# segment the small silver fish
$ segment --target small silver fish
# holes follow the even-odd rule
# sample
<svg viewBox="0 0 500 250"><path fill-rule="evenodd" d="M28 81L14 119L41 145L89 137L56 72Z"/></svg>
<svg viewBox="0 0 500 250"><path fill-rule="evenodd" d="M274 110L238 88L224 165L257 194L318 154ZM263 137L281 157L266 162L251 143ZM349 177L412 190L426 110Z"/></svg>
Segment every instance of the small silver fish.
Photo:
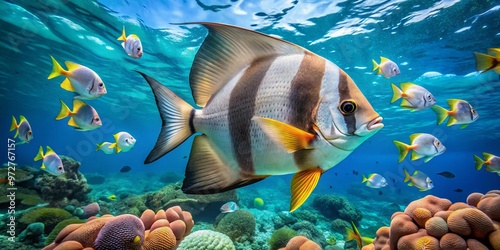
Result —
<svg viewBox="0 0 500 250"><path fill-rule="evenodd" d="M43 148L40 146L38 154L35 156L34 161L43 160L42 164L41 169L53 175L58 176L64 173L65 171L63 167L62 161L58 155L48 146L46 146L46 151L45 155L43 152Z"/></svg>
<svg viewBox="0 0 500 250"><path fill-rule="evenodd" d="M87 131L96 129L102 126L102 122L96 110L91 106L80 100L74 99L73 102L73 111L71 111L67 105L60 99L61 107L59 114L58 114L55 119L60 120L65 118L69 116L71 117L68 122L68 124L78 130L83 131Z"/></svg>
<svg viewBox="0 0 500 250"><path fill-rule="evenodd" d="M18 124L14 116L12 116L12 121L10 129L10 131L16 130L16 132L14 136L14 138L19 137L20 141L19 141L15 144L20 144L29 143L33 138L33 133L30 125L28 121L24 116L20 115L20 123Z"/></svg>
<svg viewBox="0 0 500 250"><path fill-rule="evenodd" d="M373 67L373 71L377 70L377 75L384 75L385 78L389 78L397 75L401 73L400 72L398 65L392 61L387 58L383 57L380 57L381 60L379 65L375 60L372 59Z"/></svg>
<svg viewBox="0 0 500 250"><path fill-rule="evenodd" d="M235 211L239 209L238 205L234 202L230 201L222 205L220 209L221 213L230 213Z"/></svg>
<svg viewBox="0 0 500 250"><path fill-rule="evenodd" d="M387 186L388 184L385 178L381 175L376 173L371 173L367 178L363 173L362 177L363 177L362 183L366 183L366 186L373 188L381 188Z"/></svg>
<svg viewBox="0 0 500 250"><path fill-rule="evenodd" d="M146 164L155 161L175 148L196 132L182 188L185 193L198 194L219 193L254 183L273 175L296 174L292 177L290 211L294 211L304 203L316 186L322 173L339 163L361 144L383 127L382 120L351 78L336 65L322 57L292 43L239 27L216 23L196 23L204 25L210 31L195 56L190 75L190 84L196 104L204 108L196 109L154 79L141 73L152 89L163 121L160 135L154 148L145 160Z"/></svg>
<svg viewBox="0 0 500 250"><path fill-rule="evenodd" d="M478 156L474 155L475 164L478 171L482 169L483 165L486 165L486 171L489 172L496 173L500 174L500 157L497 156L489 153L483 152L483 156L484 160L482 159Z"/></svg>
<svg viewBox="0 0 500 250"><path fill-rule="evenodd" d="M69 70L64 70L52 55L51 57L53 64L53 68L51 73L48 77L48 80L62 75L67 78L62 82L60 86L64 89L68 91L77 93L78 95L74 97L75 99L90 100L95 99L107 93L106 87L100 77L91 69L81 65L68 61L64 62Z"/></svg>
<svg viewBox="0 0 500 250"><path fill-rule="evenodd" d="M436 104L436 98L426 89L418 85L414 84L410 82L401 83L401 90L395 84L391 83L392 88L393 92L393 96L391 100L391 104L401 98L403 98L400 106L410 109L413 111L419 111L427 108L431 106Z"/></svg>
<svg viewBox="0 0 500 250"><path fill-rule="evenodd" d="M473 107L466 101L458 99L448 99L447 102L450 107L450 110L447 110L442 107L438 105L431 106L431 109L436 113L437 117L437 125L441 124L448 116L449 118L447 124L449 126L456 124L461 124L461 129L465 128L471 123L475 121L479 118L479 115Z"/></svg>
<svg viewBox="0 0 500 250"><path fill-rule="evenodd" d="M117 153L130 151L134 146L136 142L136 140L132 135L127 132L119 132L115 134L114 133L115 142L110 145L109 147L111 148L115 148L115 152Z"/></svg>
<svg viewBox="0 0 500 250"><path fill-rule="evenodd" d="M408 172L404 168L405 177L404 182L406 182L410 181L408 185L409 186L414 186L420 190L421 191L427 191L433 188L434 186L432 181L426 174L422 172L417 170L415 171L414 172L412 176L410 176Z"/></svg>
<svg viewBox="0 0 500 250"><path fill-rule="evenodd" d="M437 138L430 134L422 133L417 133L410 135L410 146L402 142L394 140L393 141L399 151L399 162L402 162L410 150L414 150L412 152L411 160L417 160L424 157L425 158L424 162L429 162L432 158L445 152L446 148Z"/></svg>
<svg viewBox="0 0 500 250"><path fill-rule="evenodd" d="M128 36L126 36L125 31L125 27L123 27L122 35L116 40L121 40L123 41L121 45L129 56L135 59L139 59L143 54L143 51L142 44L138 36L134 34L132 34Z"/></svg>

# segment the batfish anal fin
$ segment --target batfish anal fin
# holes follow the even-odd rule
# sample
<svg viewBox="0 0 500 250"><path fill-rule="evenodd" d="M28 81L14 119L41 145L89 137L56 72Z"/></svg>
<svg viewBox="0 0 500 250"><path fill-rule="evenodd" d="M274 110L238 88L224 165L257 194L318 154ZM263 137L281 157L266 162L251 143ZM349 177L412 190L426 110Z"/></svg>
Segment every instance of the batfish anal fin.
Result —
<svg viewBox="0 0 500 250"><path fill-rule="evenodd" d="M290 212L292 212L299 208L307 199L315 188L319 181L320 177L323 172L322 168L315 168L301 171L295 174L292 179L291 186L291 193Z"/></svg>
<svg viewBox="0 0 500 250"><path fill-rule="evenodd" d="M268 136L276 143L284 148L288 153L292 153L304 149L311 149L310 146L315 137L315 135L280 121L268 118L258 117L255 116L251 119L257 122L267 136Z"/></svg>
<svg viewBox="0 0 500 250"><path fill-rule="evenodd" d="M248 185L264 179L269 176L257 176L249 174L242 174L239 169L233 167L227 164L223 158L219 154L206 135L197 135L194 139L189 159L185 173L185 178L183 182L182 191L188 194L210 194L223 192Z"/></svg>

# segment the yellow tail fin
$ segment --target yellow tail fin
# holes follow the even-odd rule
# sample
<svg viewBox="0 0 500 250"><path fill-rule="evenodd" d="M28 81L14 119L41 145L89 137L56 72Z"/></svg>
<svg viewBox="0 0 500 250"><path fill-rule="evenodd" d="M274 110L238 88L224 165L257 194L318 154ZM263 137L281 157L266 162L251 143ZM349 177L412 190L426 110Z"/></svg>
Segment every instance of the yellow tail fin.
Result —
<svg viewBox="0 0 500 250"><path fill-rule="evenodd" d="M366 177L363 173L362 175L362 179L363 177L362 182L363 183L364 183L368 181L368 177L367 179Z"/></svg>
<svg viewBox="0 0 500 250"><path fill-rule="evenodd" d="M61 106L60 111L56 117L55 116L55 120L60 120L67 117L71 115L72 113L68 106L61 100L60 99Z"/></svg>
<svg viewBox="0 0 500 250"><path fill-rule="evenodd" d="M64 74L66 72L57 61L56 61L54 57L50 56L53 64L53 67L51 73L48 77L48 79L51 79Z"/></svg>
<svg viewBox="0 0 500 250"><path fill-rule="evenodd" d="M476 69L482 73L484 73L490 70L495 68L498 64L499 63L497 59L495 57L485 54L474 52L475 59L476 65Z"/></svg>
<svg viewBox="0 0 500 250"><path fill-rule="evenodd" d="M403 93L395 84L391 83L391 85L393 92L393 96L391 100L391 104L392 103L396 101L401 98Z"/></svg>
<svg viewBox="0 0 500 250"><path fill-rule="evenodd" d="M447 110L442 107L438 105L434 105L430 108L436 113L437 119L437 123L438 125L444 122L448 116L449 115L448 110Z"/></svg>
<svg viewBox="0 0 500 250"><path fill-rule="evenodd" d="M398 162L402 162L404 160L408 153L410 149L410 145L408 145L404 143L399 141L393 140L393 142L398 149L399 153L399 155Z"/></svg>
<svg viewBox="0 0 500 250"><path fill-rule="evenodd" d="M378 69L379 67L378 63L373 59L372 58L373 67L372 71L374 71Z"/></svg>
<svg viewBox="0 0 500 250"><path fill-rule="evenodd" d="M44 158L43 149L41 145L40 147L37 155L35 156L34 161L42 160Z"/></svg>
<svg viewBox="0 0 500 250"><path fill-rule="evenodd" d="M410 174L405 170L407 169L403 169L404 171L405 177L404 182L408 182L411 178Z"/></svg>
<svg viewBox="0 0 500 250"><path fill-rule="evenodd" d="M474 154L475 167L477 171L481 170L484 164L484 162L479 156L475 155Z"/></svg>
<svg viewBox="0 0 500 250"><path fill-rule="evenodd" d="M117 40L126 41L126 37L125 28L123 25L122 35L121 36L117 38Z"/></svg>
<svg viewBox="0 0 500 250"><path fill-rule="evenodd" d="M18 125L16 120L14 116L12 116L12 123L9 131L13 131L13 130L18 128ZM18 135L18 130L16 130L16 132L14 136L15 139Z"/></svg>
<svg viewBox="0 0 500 250"><path fill-rule="evenodd" d="M357 243L360 250L363 247L362 242L362 238L357 228L354 223L354 222L351 221L351 224L353 228L352 231L350 228L346 227L347 233L346 241L355 240Z"/></svg>

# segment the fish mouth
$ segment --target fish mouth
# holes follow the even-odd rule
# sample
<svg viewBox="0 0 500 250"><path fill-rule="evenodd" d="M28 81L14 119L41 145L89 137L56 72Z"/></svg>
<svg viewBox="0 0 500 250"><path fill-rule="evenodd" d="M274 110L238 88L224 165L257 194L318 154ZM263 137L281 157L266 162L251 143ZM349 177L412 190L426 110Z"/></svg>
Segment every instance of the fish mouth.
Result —
<svg viewBox="0 0 500 250"><path fill-rule="evenodd" d="M379 116L368 123L366 127L369 131L376 130L378 130L384 127L384 124L382 122L383 118L380 116Z"/></svg>

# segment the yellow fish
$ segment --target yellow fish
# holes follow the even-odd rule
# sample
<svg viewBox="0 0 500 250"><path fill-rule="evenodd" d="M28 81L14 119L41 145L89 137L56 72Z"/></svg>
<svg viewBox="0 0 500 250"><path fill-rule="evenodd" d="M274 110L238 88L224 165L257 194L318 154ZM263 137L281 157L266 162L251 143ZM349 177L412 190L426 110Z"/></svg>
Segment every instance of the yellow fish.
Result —
<svg viewBox="0 0 500 250"><path fill-rule="evenodd" d="M380 57L380 64L379 64L374 60L372 58L373 68L372 72L373 71L377 70L377 75L383 75L385 78L389 78L397 75L400 74L400 70L397 64L392 61L389 59L384 57Z"/></svg>
<svg viewBox="0 0 500 250"><path fill-rule="evenodd" d="M367 237L361 236L360 232L358 230L353 221L351 221L351 226L352 224L353 229L346 227L347 234L346 241L354 240L356 241L359 248L360 249L362 249L363 246L368 245L372 243L374 239Z"/></svg>
<svg viewBox="0 0 500 250"><path fill-rule="evenodd" d="M484 73L488 71L493 70L495 73L500 74L500 48L489 48L488 50L488 54L486 54L474 52L476 67L477 71L480 71L480 73Z"/></svg>
<svg viewBox="0 0 500 250"><path fill-rule="evenodd" d="M141 73L152 88L163 122L161 131L155 146L145 160L146 164L155 161L175 148L193 134L198 133L194 139L182 189L185 193L196 194L218 193L255 183L272 175L292 174L290 211L294 211L304 203L316 186L321 175L344 159L363 142L382 128L382 118L373 108L351 78L336 65L322 57L292 43L239 27L215 23L195 23L204 25L209 31L194 60L190 75L190 83L195 102L201 109L196 109L154 79Z"/></svg>
<svg viewBox="0 0 500 250"><path fill-rule="evenodd" d="M108 196L107 198L111 200L116 200L116 195L113 194L113 195Z"/></svg>
<svg viewBox="0 0 500 250"><path fill-rule="evenodd" d="M68 124L78 130L83 131L93 130L98 128L102 126L102 122L96 110L91 106L80 100L74 99L73 102L73 111L71 111L67 105L60 99L61 107L60 111L55 119L60 120L65 118L69 116L71 117L68 122Z"/></svg>
<svg viewBox="0 0 500 250"><path fill-rule="evenodd" d="M450 107L450 111L438 105L434 105L430 108L436 113L437 119L437 125L441 124L448 116L449 118L447 123L447 127L455 124L461 124L461 129L465 128L469 124L475 121L479 118L479 115L475 109L466 101L458 99L448 99L447 102Z"/></svg>
<svg viewBox="0 0 500 250"><path fill-rule="evenodd" d="M69 70L64 70L58 62L51 56L53 67L51 74L48 76L48 80L62 75L67 78L62 82L60 86L67 91L74 92L78 94L75 98L76 99L90 100L95 99L107 93L106 87L100 77L91 69L81 65L68 61L64 62Z"/></svg>

